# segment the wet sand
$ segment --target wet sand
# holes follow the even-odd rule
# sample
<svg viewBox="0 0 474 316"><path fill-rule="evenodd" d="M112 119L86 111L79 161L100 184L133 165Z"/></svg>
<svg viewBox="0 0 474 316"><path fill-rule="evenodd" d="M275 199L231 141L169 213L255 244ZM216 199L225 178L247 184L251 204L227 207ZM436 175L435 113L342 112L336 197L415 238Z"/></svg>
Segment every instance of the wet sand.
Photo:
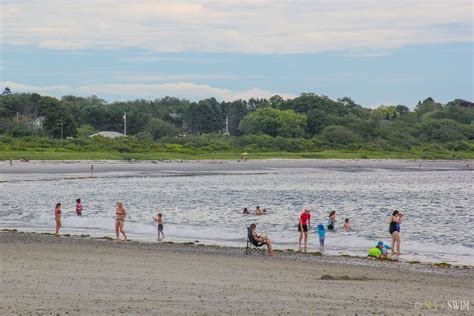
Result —
<svg viewBox="0 0 474 316"><path fill-rule="evenodd" d="M146 176L187 175L193 175L247 173L268 173L287 172L293 169L327 169L349 171L355 172L370 169L382 169L402 171L430 171L457 170L474 171L474 160L441 160L437 161L403 160L363 160L353 159L349 160L337 159L268 159L264 160L238 161L232 160L205 160L183 161L137 161L133 162L119 161L35 161L25 162L15 161L11 167L8 161L0 161L0 175L6 177L19 175L66 174L70 176L85 177L91 176L90 166L94 165L93 175L97 177L121 174L125 175L129 174Z"/></svg>
<svg viewBox="0 0 474 316"><path fill-rule="evenodd" d="M2 282L0 289L0 315L27 314L223 314L369 314L373 313L394 314L434 314L445 315L451 312L447 304L448 300L474 301L474 275L472 269L452 268L438 268L428 265L374 261L368 259L306 255L288 252L278 253L275 257L245 256L242 249L160 243L117 243L107 240L73 237L59 237L30 233L0 232L0 259Z"/></svg>

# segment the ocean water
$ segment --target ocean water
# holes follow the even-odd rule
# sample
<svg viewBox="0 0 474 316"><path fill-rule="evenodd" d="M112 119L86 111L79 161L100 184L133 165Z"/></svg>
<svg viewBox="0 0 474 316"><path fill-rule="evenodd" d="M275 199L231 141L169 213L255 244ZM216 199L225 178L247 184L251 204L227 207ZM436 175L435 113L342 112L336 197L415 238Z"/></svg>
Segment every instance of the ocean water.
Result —
<svg viewBox="0 0 474 316"><path fill-rule="evenodd" d="M277 170L267 169L261 172L226 174L173 174L111 173L104 177L92 178L72 178L67 175L45 174L11 176L0 182L0 228L17 228L25 231L54 232L54 207L57 202L63 203L63 233L79 233L94 236L114 236L115 202L122 201L127 209L126 231L130 239L152 242L156 241L156 226L151 218L159 211L163 213L166 240L183 241L196 241L207 244L245 246L246 226L256 222L258 232L266 232L273 240L277 249L298 249L297 221L304 207L313 209L308 251L318 251L318 239L315 230L318 223L326 224L329 211L336 210L338 220L335 233L326 233L326 253L364 255L379 240L389 243L388 216L396 208L406 214L401 229L402 260L413 260L474 265L474 210L473 195L474 172L467 170L437 170L426 171L392 170L372 168L354 169L281 168ZM268 212L266 216L242 215L243 208L248 207L252 212L258 204ZM84 217L75 216L75 198L83 199ZM342 225L345 217L350 218L353 229L350 233L343 232Z"/></svg>

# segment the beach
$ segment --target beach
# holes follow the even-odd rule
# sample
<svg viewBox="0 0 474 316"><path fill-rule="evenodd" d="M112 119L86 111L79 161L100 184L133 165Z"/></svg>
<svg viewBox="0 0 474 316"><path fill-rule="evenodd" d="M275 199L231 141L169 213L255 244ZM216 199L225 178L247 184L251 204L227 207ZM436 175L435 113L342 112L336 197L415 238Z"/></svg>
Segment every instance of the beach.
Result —
<svg viewBox="0 0 474 316"><path fill-rule="evenodd" d="M452 301L472 301L474 290L474 275L471 268L445 268L424 264L411 264L404 262L385 262L356 258L277 252L275 257L245 256L242 248L213 247L194 244L148 243L131 242L117 243L110 240L63 236L57 237L43 234L2 231L0 235L1 271L2 277L0 313L5 315L46 314L223 314L367 314L372 313L395 314L434 314L445 315L453 311Z"/></svg>

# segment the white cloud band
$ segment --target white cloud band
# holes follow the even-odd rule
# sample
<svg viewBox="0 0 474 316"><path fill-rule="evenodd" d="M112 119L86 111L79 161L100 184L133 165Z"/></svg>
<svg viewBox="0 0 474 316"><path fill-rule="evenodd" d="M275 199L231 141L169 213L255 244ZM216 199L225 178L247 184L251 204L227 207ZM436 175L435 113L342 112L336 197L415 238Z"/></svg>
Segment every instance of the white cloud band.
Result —
<svg viewBox="0 0 474 316"><path fill-rule="evenodd" d="M233 91L226 89L218 88L207 85L200 85L186 82L155 84L139 84L135 83L129 84L100 84L87 86L83 86L76 88L69 86L60 85L48 86L34 86L10 81L0 82L1 87L9 87L12 92L35 92L41 94L50 95L59 97L65 95L71 94L84 96L95 95L109 99L117 98L124 99L142 98L149 99L155 99L167 96L177 97L192 100L200 100L210 97L214 97L219 100L231 101L240 99L247 100L250 98L268 98L276 94L278 94L284 98L293 98L297 96L287 93L279 93L255 88L239 91Z"/></svg>
<svg viewBox="0 0 474 316"><path fill-rule="evenodd" d="M41 0L4 0L1 5L2 17L2 42L11 45L32 45L55 49L105 48L109 49L136 48L167 52L201 51L206 52L277 53L295 53L329 51L360 51L392 48L415 44L450 42L472 42L473 9L471 0L399 0L395 1L365 0L296 0L292 1L276 0L198 0L194 1L186 0L163 1L157 0Z"/></svg>

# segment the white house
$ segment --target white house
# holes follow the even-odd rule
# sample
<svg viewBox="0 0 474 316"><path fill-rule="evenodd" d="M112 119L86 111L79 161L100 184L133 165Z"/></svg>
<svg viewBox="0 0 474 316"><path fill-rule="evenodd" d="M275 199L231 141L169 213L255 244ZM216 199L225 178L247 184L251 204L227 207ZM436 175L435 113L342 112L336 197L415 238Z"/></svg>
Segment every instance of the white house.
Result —
<svg viewBox="0 0 474 316"><path fill-rule="evenodd" d="M90 137L100 136L110 138L127 137L127 136L121 133L112 131L103 131L96 133L89 136Z"/></svg>

